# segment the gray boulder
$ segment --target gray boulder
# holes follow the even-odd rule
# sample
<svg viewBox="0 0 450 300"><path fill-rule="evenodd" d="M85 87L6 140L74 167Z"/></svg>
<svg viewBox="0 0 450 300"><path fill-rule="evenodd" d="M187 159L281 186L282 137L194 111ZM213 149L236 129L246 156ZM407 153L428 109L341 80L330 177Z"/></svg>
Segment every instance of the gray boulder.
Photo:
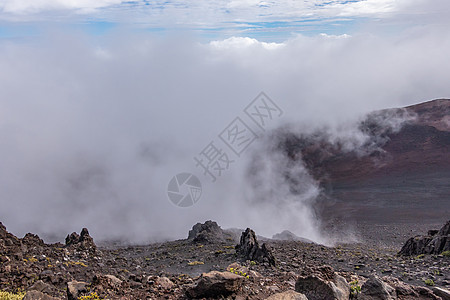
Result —
<svg viewBox="0 0 450 300"><path fill-rule="evenodd" d="M203 273L195 285L191 288L187 289L186 294L188 297L196 299L201 298L212 298L216 297L227 296L236 292L240 289L245 279L245 277L229 272L212 271L208 273Z"/></svg>
<svg viewBox="0 0 450 300"><path fill-rule="evenodd" d="M87 292L87 283L83 282L79 282L74 280L75 281L68 282L67 285L67 294L68 300L77 300L81 295L83 293Z"/></svg>
<svg viewBox="0 0 450 300"><path fill-rule="evenodd" d="M30 291L28 291L25 295L22 300L58 300L58 298L53 297L38 291L34 290Z"/></svg>
<svg viewBox="0 0 450 300"><path fill-rule="evenodd" d="M308 300L308 298L304 295L295 291L291 290L289 291L284 292L280 293L277 293L265 299L268 300Z"/></svg>
<svg viewBox="0 0 450 300"><path fill-rule="evenodd" d="M358 299L365 300L393 300L397 299L397 297L395 289L375 276L370 276L368 280L364 283L361 289L361 293Z"/></svg>
<svg viewBox="0 0 450 300"><path fill-rule="evenodd" d="M312 273L306 276L300 276L297 280L295 286L296 291L305 295L308 300L348 300L350 296L350 286L343 277L335 273L331 267L327 266L323 266L319 268L314 269Z"/></svg>

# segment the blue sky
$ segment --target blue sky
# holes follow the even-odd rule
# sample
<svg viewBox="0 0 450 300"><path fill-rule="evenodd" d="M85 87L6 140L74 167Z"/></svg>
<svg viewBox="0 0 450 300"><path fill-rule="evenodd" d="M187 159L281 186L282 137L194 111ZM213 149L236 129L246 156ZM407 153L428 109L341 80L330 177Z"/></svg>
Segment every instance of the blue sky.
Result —
<svg viewBox="0 0 450 300"><path fill-rule="evenodd" d="M226 38L234 36L244 36L269 41L281 41L298 34L307 35L314 35L322 33L333 35L352 34L367 26L371 28L389 25L393 31L410 25L411 19L415 19L419 25L421 21L428 23L445 19L449 5L444 0L435 0L431 6L429 1L419 0L358 0L350 1L316 0L305 1L285 0L278 1L242 0L221 0L203 1L199 0L159 1L140 0L136 1L108 0L76 0L72 1L58 0L1 0L0 5L0 38L14 38L38 35L44 28L77 28L94 35L103 35L116 28L125 27L129 30L158 32L189 31L209 39Z"/></svg>

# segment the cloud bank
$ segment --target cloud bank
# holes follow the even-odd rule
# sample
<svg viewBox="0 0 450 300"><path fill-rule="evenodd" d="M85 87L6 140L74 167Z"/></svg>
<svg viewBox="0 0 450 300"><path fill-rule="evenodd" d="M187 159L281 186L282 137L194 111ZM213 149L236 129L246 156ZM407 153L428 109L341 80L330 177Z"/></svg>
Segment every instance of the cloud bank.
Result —
<svg viewBox="0 0 450 300"><path fill-rule="evenodd" d="M253 227L259 234L270 236L287 228L299 235L318 241L325 240L313 225L315 219L307 207L296 208L285 218L286 208L274 210L268 197L265 205L254 206L254 199L261 191L249 190L248 166L258 149L256 144L213 184L195 166L193 158L230 123L261 90L265 91L286 113L272 128L291 123L304 132L328 125L337 135L345 135L345 124L355 122L364 114L375 109L401 106L450 95L447 52L450 46L450 34L446 31L413 30L402 35L388 38L374 35L296 37L279 44L270 44L247 38L235 38L203 44L191 36L174 36L162 38L149 35L127 35L119 30L99 39L73 32L50 32L43 39L26 41L0 41L0 220L14 233L20 235L32 231L48 238L60 238L68 233L87 226L96 239L123 239L138 242L169 238L184 238L191 225L212 218L224 227ZM202 199L192 208L180 209L168 201L166 193L167 184L173 175L185 171L197 174L204 186ZM274 172L266 172L267 187L282 186ZM318 192L311 183L298 198L313 199ZM302 170L293 166L289 171L307 179ZM312 222L296 221L294 212L308 218ZM272 159L266 166L268 170L277 168ZM281 188L278 197L285 197ZM290 222L278 222L284 218Z"/></svg>

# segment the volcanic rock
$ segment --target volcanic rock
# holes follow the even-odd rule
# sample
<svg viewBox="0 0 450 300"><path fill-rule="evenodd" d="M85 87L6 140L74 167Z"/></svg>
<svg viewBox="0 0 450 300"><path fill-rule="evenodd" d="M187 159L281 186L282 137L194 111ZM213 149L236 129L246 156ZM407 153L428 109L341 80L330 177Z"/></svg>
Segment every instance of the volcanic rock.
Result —
<svg viewBox="0 0 450 300"><path fill-rule="evenodd" d="M383 277L383 281L395 289L398 299L425 299L440 300L443 299L428 288L420 286L410 285L405 283L401 281L397 278L387 276Z"/></svg>
<svg viewBox="0 0 450 300"><path fill-rule="evenodd" d="M307 243L312 243L312 241L308 239L300 237L288 230L285 230L280 233L278 233L272 236L272 239L279 240L295 241L299 241Z"/></svg>
<svg viewBox="0 0 450 300"><path fill-rule="evenodd" d="M412 255L429 254L440 254L445 251L450 251L450 219L438 232L433 235L422 236L418 236L410 238L404 245L398 254L408 256ZM431 229L428 233L435 233Z"/></svg>
<svg viewBox="0 0 450 300"><path fill-rule="evenodd" d="M438 287L433 287L432 290L434 294L440 297L444 300L450 300L450 291L446 289Z"/></svg>
<svg viewBox="0 0 450 300"><path fill-rule="evenodd" d="M291 290L284 292L275 294L267 298L266 300L308 300L308 298L304 295L300 293Z"/></svg>
<svg viewBox="0 0 450 300"><path fill-rule="evenodd" d="M233 234L224 230L214 221L209 220L202 224L200 223L195 224L191 230L190 230L188 235L188 239L195 243L217 243L226 242L226 239L233 240Z"/></svg>
<svg viewBox="0 0 450 300"><path fill-rule="evenodd" d="M68 300L77 300L81 294L87 292L87 283L83 282L73 281L67 283L67 292Z"/></svg>
<svg viewBox="0 0 450 300"><path fill-rule="evenodd" d="M213 297L226 296L236 292L240 289L245 278L242 276L229 272L210 271L212 272L202 274L195 286L189 288L186 292L187 296L191 298L196 298Z"/></svg>
<svg viewBox="0 0 450 300"><path fill-rule="evenodd" d="M331 267L327 266L322 266L322 267L314 269L312 271L308 276L300 276L295 283L295 290L300 293L304 294L308 300L321 300L326 299L345 300L349 299L350 293L350 287L345 278L335 273Z"/></svg>
<svg viewBox="0 0 450 300"><path fill-rule="evenodd" d="M34 290L33 290L26 293L22 300L58 300L58 298L55 298L41 292Z"/></svg>
<svg viewBox="0 0 450 300"><path fill-rule="evenodd" d="M83 228L79 236L75 231L66 237L65 241L66 247L70 247L74 248L78 250L88 250L91 252L96 252L97 248L92 237L90 236L87 228Z"/></svg>
<svg viewBox="0 0 450 300"><path fill-rule="evenodd" d="M242 233L240 240L240 244L236 246L236 252L246 260L262 262L263 263L267 263L272 266L276 266L276 260L268 246L265 243L260 247L258 242L254 231L249 228L247 228L245 232Z"/></svg>
<svg viewBox="0 0 450 300"><path fill-rule="evenodd" d="M364 283L361 289L361 294L357 299L366 300L393 300L397 299L397 297L395 289L384 282L376 276L370 276L368 280Z"/></svg>

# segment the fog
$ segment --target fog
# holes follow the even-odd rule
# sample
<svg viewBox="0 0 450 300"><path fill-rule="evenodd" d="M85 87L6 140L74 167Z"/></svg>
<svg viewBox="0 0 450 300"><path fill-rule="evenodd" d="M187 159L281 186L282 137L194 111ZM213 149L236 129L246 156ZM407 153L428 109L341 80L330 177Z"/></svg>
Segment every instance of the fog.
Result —
<svg viewBox="0 0 450 300"><path fill-rule="evenodd" d="M233 38L209 42L193 35L168 34L164 37L147 33L125 33L121 28L99 37L78 32L50 30L38 38L0 40L0 220L16 235L34 232L50 240L63 238L66 234L87 227L96 240L120 239L139 243L166 239L185 238L193 224L210 219L217 221L222 227L252 228L259 234L268 236L286 229L306 238L325 243L328 238L321 233L311 206L320 189L301 165L292 166L267 150L271 147L270 129L258 132L259 139L231 165L214 183L195 164L193 158L213 140L263 90L284 111L283 115L269 124L272 129L289 124L301 132L311 132L319 128L327 128L331 138L364 139L354 126L366 113L378 109L403 106L450 95L449 59L450 37L448 30L410 30L390 37L376 34L294 36L282 43L265 43L249 38ZM202 181L203 193L198 203L188 208L177 207L167 199L167 183L179 172L192 172ZM291 195L280 174L287 170L305 186L301 194ZM252 189L254 180L248 171L257 156L264 157L255 175L261 182L258 189Z"/></svg>

